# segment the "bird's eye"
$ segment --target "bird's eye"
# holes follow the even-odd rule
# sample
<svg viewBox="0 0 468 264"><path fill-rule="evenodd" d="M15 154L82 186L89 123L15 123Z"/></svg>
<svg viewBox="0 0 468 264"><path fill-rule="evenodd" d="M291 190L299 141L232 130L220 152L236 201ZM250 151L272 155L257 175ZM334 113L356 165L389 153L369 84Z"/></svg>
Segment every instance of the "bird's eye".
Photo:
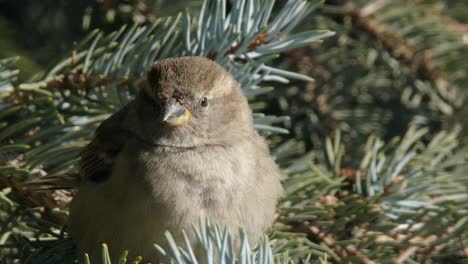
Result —
<svg viewBox="0 0 468 264"><path fill-rule="evenodd" d="M201 106L203 107L207 107L208 105L208 98L207 97L203 97L201 101Z"/></svg>

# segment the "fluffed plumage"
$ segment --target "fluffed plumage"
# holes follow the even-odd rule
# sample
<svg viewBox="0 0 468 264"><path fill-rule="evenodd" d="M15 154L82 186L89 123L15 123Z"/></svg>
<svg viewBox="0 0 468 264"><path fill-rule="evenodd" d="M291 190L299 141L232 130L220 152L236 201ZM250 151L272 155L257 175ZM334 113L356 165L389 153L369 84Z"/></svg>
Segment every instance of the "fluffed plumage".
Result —
<svg viewBox="0 0 468 264"><path fill-rule="evenodd" d="M181 229L188 231L192 245L197 248L196 240L190 231L200 218L208 217L214 222L223 226L230 226L232 231L243 226L251 243L257 242L261 235L272 223L277 202L282 192L279 172L263 139L258 135L253 126L252 114L245 97L234 78L215 62L199 57L184 57L164 60L153 66L148 75L148 86L140 92L136 99L101 124L97 130L94 138L82 153L80 175L82 182L71 204L69 225L71 235L77 242L81 253L88 252L92 258L99 258L101 243L108 243L112 257L116 258L123 250L129 249L132 256L140 255L154 263L161 261L154 247L154 243L165 245L164 230L170 230L177 240L181 239Z"/></svg>

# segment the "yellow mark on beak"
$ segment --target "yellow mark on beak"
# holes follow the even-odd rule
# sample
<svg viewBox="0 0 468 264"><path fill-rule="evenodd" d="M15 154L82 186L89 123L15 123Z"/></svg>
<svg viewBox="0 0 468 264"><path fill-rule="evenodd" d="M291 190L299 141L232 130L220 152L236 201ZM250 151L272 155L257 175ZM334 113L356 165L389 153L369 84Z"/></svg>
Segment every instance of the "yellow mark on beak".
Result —
<svg viewBox="0 0 468 264"><path fill-rule="evenodd" d="M190 118L191 113L184 107L177 102L173 103L169 103L165 105L164 110L163 122L164 122L171 126L181 126L187 124Z"/></svg>

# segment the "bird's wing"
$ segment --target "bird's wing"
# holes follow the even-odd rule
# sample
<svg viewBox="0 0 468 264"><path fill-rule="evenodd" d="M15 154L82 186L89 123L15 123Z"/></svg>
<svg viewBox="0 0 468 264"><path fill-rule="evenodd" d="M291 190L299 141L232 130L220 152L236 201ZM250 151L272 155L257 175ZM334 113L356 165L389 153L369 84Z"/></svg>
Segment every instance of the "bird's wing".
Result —
<svg viewBox="0 0 468 264"><path fill-rule="evenodd" d="M48 190L75 189L84 181L88 181L101 182L107 179L111 174L111 170L115 159L123 147L129 132L125 132L124 125L124 120L127 113L127 106L107 119L98 127L92 140L81 152L80 169L78 174L56 175L41 177L30 180L25 183L26 187L31 190Z"/></svg>
<svg viewBox="0 0 468 264"><path fill-rule="evenodd" d="M113 165L117 156L121 151L128 137L128 133L123 126L124 126L124 120L127 114L127 106L113 115L102 123L97 129L94 137L90 143L84 148L81 154L80 169L80 173L81 180L97 182L105 181L111 174Z"/></svg>

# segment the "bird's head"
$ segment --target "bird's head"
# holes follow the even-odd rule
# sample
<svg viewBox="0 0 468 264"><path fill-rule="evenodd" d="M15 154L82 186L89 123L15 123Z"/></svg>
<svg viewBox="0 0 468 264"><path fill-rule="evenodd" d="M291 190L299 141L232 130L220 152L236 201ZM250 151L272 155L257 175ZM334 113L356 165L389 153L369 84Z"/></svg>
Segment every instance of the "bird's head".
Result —
<svg viewBox="0 0 468 264"><path fill-rule="evenodd" d="M201 57L183 57L163 60L153 66L148 74L148 84L140 93L137 99L138 103L138 112L144 131L145 137L149 137L152 142L157 144L184 147L192 147L213 144L225 144L245 134L251 133L253 129L251 112L246 99L237 83L231 75L217 63Z"/></svg>

